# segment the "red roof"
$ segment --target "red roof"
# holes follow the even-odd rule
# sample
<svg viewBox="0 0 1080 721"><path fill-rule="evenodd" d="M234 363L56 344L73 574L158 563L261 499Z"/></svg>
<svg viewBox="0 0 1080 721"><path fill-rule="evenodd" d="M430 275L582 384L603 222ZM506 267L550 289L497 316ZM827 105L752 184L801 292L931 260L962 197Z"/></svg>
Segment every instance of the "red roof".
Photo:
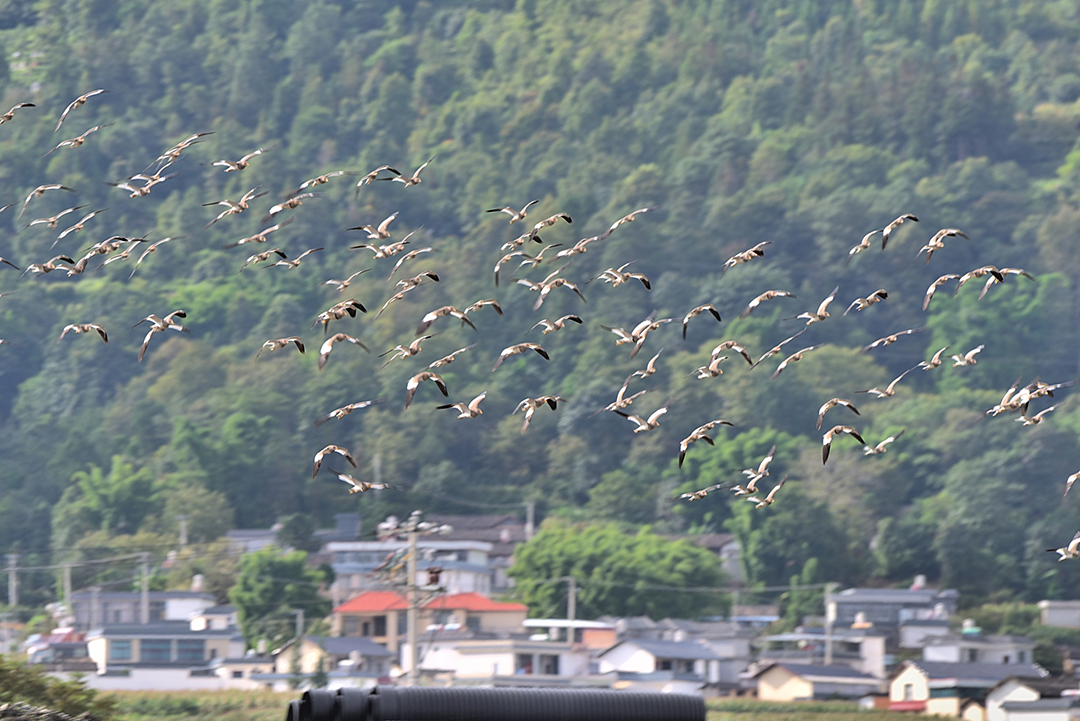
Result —
<svg viewBox="0 0 1080 721"><path fill-rule="evenodd" d="M518 603L506 603L494 601L475 592L471 592L437 597L424 606L428 608L459 610L478 612L526 612L528 609L526 605Z"/></svg>
<svg viewBox="0 0 1080 721"><path fill-rule="evenodd" d="M393 610L405 610L409 607L407 600L395 592L385 591L370 591L361 594L348 601L333 610L337 613L375 613Z"/></svg>

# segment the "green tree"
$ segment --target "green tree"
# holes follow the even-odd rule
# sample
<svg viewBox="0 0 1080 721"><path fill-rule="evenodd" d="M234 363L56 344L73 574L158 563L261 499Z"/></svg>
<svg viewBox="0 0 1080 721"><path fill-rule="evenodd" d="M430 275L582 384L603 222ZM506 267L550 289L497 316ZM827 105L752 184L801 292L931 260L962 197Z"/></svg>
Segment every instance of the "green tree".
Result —
<svg viewBox="0 0 1080 721"><path fill-rule="evenodd" d="M323 571L307 567L307 553L300 551L284 553L272 548L246 555L242 559L236 585L229 591L229 598L237 608L241 633L252 648L259 639L266 639L273 648L295 636L294 612L298 610L304 611L305 628L312 622L328 614L331 603L318 592L325 582Z"/></svg>
<svg viewBox="0 0 1080 721"><path fill-rule="evenodd" d="M516 595L530 607L530 614L542 617L557 617L566 613L566 577L573 576L578 582L577 614L591 619L601 615L648 615L655 618L671 617L690 618L720 611L727 607L728 597L720 590L689 593L668 593L679 589L695 587L716 588L722 585L724 578L718 557L686 540L672 541L644 529L630 535L614 524L577 525L549 519L535 537L515 552L515 565L507 572L516 582Z"/></svg>
<svg viewBox="0 0 1080 721"><path fill-rule="evenodd" d="M108 696L99 696L96 691L87 687L82 679L62 680L50 676L44 669L32 666L8 656L0 655L0 703L20 702L56 710L74 717L86 714L87 719L112 717L116 707L116 700Z"/></svg>

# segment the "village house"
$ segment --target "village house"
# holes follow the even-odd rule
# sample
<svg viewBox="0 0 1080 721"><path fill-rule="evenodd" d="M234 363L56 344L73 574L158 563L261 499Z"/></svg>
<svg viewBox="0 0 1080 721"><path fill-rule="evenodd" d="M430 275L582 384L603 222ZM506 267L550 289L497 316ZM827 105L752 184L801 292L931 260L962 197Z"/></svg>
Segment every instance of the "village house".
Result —
<svg viewBox="0 0 1080 721"><path fill-rule="evenodd" d="M971 715L983 714L988 693L1001 682L1010 677L1045 677L1046 671L1034 664L970 663L952 663L917 660L906 660L892 675L889 687L890 710L912 711L958 717L974 703L979 709L971 709Z"/></svg>
<svg viewBox="0 0 1080 721"><path fill-rule="evenodd" d="M851 588L826 596L826 614L837 627L850 627L861 619L885 636L887 648L893 649L899 646L901 626L912 621L935 620L948 620L956 612L959 592L952 589L941 590L924 588L925 579L918 579L911 589L873 589Z"/></svg>
<svg viewBox="0 0 1080 721"><path fill-rule="evenodd" d="M986 721L1008 721L1012 715L1005 710L1004 705L1011 703L1038 701L1042 699L1058 699L1070 696L1074 698L1080 696L1080 679L1073 677L1061 677L1057 678L1047 677L1010 677L1000 682L989 691L985 701Z"/></svg>
<svg viewBox="0 0 1080 721"><path fill-rule="evenodd" d="M83 631L105 625L132 624L142 622L142 594L137 592L107 592L96 589L73 592L71 600L74 630ZM164 621L187 621L194 615L215 605L215 597L211 594L199 591L165 591L148 593L148 621L153 623Z"/></svg>
<svg viewBox="0 0 1080 721"><path fill-rule="evenodd" d="M720 683L720 656L703 641L665 641L639 638L622 641L598 655L600 674L615 673L620 683L619 687L634 690L645 690L651 687L659 691L686 693L700 693L703 686Z"/></svg>
<svg viewBox="0 0 1080 721"><path fill-rule="evenodd" d="M765 663L751 676L756 682L758 699L773 701L791 701L841 698L855 699L883 691L886 685L883 679L853 670L845 665L831 666L798 664L786 662Z"/></svg>

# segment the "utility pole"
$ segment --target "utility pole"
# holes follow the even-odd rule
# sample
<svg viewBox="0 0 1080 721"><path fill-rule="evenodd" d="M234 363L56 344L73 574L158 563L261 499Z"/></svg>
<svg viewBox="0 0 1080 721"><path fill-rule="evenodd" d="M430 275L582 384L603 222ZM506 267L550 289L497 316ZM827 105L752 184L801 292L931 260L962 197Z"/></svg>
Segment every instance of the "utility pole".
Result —
<svg viewBox="0 0 1080 721"><path fill-rule="evenodd" d="M409 686L418 686L419 674L419 629L420 587L417 580L418 560L418 536L437 533L445 535L453 531L451 526L422 521L422 513L416 509L404 524L399 524L396 518L389 518L376 527L381 538L406 535L408 554L406 561L408 607L406 616L407 624L407 637L406 641L409 652L409 667L406 678Z"/></svg>
<svg viewBox="0 0 1080 721"><path fill-rule="evenodd" d="M8 605L13 608L18 605L18 588L17 569L19 554L15 553L7 553L8 569Z"/></svg>
<svg viewBox="0 0 1080 721"><path fill-rule="evenodd" d="M533 538L535 531L535 501L528 501L526 504L526 515L525 532L526 542Z"/></svg>
<svg viewBox="0 0 1080 721"><path fill-rule="evenodd" d="M72 564L66 563L63 567L63 589L65 610L68 616L74 617L74 611L72 597L72 576L71 574Z"/></svg>
<svg viewBox="0 0 1080 721"><path fill-rule="evenodd" d="M833 658L833 640L832 638L833 626L836 620L835 611L835 605L830 603L831 597L836 584L830 582L826 584L824 597L825 611L825 651L824 664L831 667Z"/></svg>
<svg viewBox="0 0 1080 721"><path fill-rule="evenodd" d="M149 624L150 620L149 591L149 552L142 552L140 555L141 577L140 621L143 624Z"/></svg>
<svg viewBox="0 0 1080 721"><path fill-rule="evenodd" d="M302 639L305 628L305 613L303 609L298 609L294 611L296 618L296 639Z"/></svg>
<svg viewBox="0 0 1080 721"><path fill-rule="evenodd" d="M569 621L574 621L576 618L576 596L577 592L576 577L570 576L564 578L568 583L568 606L567 617Z"/></svg>
<svg viewBox="0 0 1080 721"><path fill-rule="evenodd" d="M408 686L417 686L419 674L418 632L419 590L417 583L417 576L418 532L416 526L418 526L419 514L415 512L410 518L407 529L408 551L407 561L408 597L407 622L407 644L409 649L410 659L408 675Z"/></svg>
<svg viewBox="0 0 1080 721"><path fill-rule="evenodd" d="M89 628L92 629L96 628L100 623L100 594L101 588L98 586L93 586L90 588L91 594L91 603L89 624Z"/></svg>
<svg viewBox="0 0 1080 721"><path fill-rule="evenodd" d="M179 527L179 544L181 549L185 549L188 544L188 527L187 523L190 516L185 515L181 515L176 517Z"/></svg>

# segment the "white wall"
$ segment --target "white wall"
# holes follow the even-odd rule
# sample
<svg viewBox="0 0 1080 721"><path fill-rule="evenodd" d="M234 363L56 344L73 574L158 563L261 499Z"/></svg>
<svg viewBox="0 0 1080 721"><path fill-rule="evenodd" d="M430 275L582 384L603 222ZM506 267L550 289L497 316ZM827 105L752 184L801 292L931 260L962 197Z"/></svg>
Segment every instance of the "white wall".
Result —
<svg viewBox="0 0 1080 721"><path fill-rule="evenodd" d="M87 687L100 691L143 690L176 691L189 690L221 690L242 687L229 684L234 679L224 679L217 676L205 676L191 677L188 669L132 669L128 676L107 676L92 674L82 676ZM71 674L58 673L50 675L65 679L70 679Z"/></svg>
<svg viewBox="0 0 1080 721"><path fill-rule="evenodd" d="M655 657L649 653L629 642L625 642L608 651L600 659L600 673L608 673L614 671L621 671L639 673L651 673L655 671Z"/></svg>
<svg viewBox="0 0 1080 721"><path fill-rule="evenodd" d="M164 620L177 620L188 621L194 616L200 613L205 609L215 605L213 600L197 598L175 598L165 600L165 605Z"/></svg>
<svg viewBox="0 0 1080 721"><path fill-rule="evenodd" d="M1014 679L1009 679L988 694L985 705L987 721L1006 721L1008 714L1001 707L1002 703L1009 701L1031 701L1040 699L1040 695L1035 691Z"/></svg>

